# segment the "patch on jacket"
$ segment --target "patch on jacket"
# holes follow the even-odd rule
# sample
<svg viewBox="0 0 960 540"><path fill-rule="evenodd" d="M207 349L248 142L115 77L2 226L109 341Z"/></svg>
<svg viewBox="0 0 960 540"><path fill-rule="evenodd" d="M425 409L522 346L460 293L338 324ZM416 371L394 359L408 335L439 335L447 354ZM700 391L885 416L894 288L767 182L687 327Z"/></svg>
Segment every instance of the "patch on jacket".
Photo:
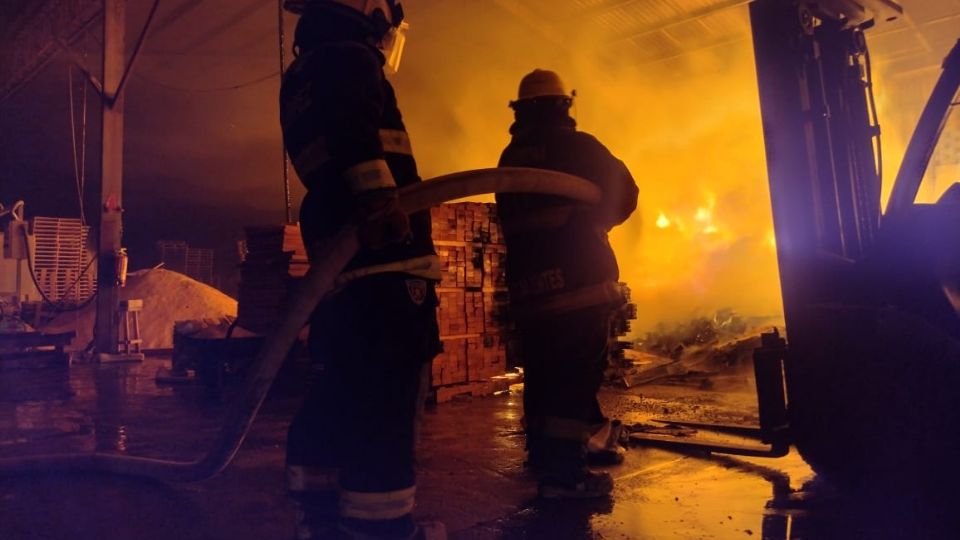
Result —
<svg viewBox="0 0 960 540"><path fill-rule="evenodd" d="M419 306L423 304L426 298L427 292L427 285L425 280L412 279L405 281L408 293L410 298L415 304Z"/></svg>

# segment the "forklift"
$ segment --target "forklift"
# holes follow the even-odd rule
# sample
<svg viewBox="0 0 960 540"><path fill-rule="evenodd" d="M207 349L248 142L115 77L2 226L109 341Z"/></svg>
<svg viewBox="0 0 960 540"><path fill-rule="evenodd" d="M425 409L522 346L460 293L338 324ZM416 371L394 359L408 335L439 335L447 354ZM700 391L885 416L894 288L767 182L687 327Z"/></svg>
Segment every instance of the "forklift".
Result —
<svg viewBox="0 0 960 540"><path fill-rule="evenodd" d="M783 456L793 445L816 472L840 484L864 485L875 479L921 486L948 485L960 475L948 464L960 454L960 184L954 183L934 205L914 203L926 170L951 110L957 107L960 82L960 40L943 61L942 72L910 140L885 211L881 211L880 133L872 91L872 73L866 35L877 19L890 20L902 15L902 8L890 0L853 0L809 1L758 0L749 5L785 320L785 337L775 331L764 335L754 357L760 428L681 424L690 427L757 439L769 445L764 447L716 444L655 434L633 433L632 440L672 448L754 456Z"/></svg>

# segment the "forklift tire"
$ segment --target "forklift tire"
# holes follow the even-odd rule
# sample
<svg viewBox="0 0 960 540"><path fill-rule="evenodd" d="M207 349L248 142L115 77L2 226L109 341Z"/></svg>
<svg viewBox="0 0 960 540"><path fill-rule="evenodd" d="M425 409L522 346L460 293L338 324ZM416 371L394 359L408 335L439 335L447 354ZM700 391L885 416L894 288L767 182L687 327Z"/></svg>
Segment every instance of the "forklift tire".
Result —
<svg viewBox="0 0 960 540"><path fill-rule="evenodd" d="M922 319L892 308L811 307L804 331L817 338L802 341L816 344L808 350L791 350L787 364L787 383L790 402L790 421L795 443L802 456L816 471L831 481L850 488L872 489L880 484L910 486L932 493L951 488L960 475L954 464L960 448L960 342Z"/></svg>

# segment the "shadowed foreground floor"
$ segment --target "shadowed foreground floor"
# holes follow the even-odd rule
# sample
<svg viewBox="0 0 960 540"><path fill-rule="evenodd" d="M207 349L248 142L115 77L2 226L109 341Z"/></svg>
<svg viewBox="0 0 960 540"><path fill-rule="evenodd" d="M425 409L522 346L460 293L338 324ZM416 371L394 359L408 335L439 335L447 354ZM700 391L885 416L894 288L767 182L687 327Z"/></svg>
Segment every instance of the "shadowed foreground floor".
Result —
<svg viewBox="0 0 960 540"><path fill-rule="evenodd" d="M632 447L623 465L610 469L617 482L612 499L596 502L574 501L537 502L534 483L523 470L520 394L516 392L492 397L458 400L427 411L421 444L418 514L444 520L453 539L669 539L730 538L810 539L829 538L949 538L948 518L920 493L905 492L894 487L883 492L845 493L817 478L796 453L776 460L686 455L652 448ZM223 539L252 540L293 538L294 507L284 494L283 465L285 427L303 392L302 376L295 367L285 370L234 463L219 477L200 484L170 485L141 479L87 475L13 477L0 479L0 539L111 539ZM144 364L0 372L0 458L54 452L98 450L187 460L201 454L215 433L227 399L214 400L198 386L158 387L152 378L163 361L149 358ZM713 375L709 381L692 378L630 389L605 388L603 398L606 411L630 424L665 417L728 423L756 423L755 403L748 375Z"/></svg>

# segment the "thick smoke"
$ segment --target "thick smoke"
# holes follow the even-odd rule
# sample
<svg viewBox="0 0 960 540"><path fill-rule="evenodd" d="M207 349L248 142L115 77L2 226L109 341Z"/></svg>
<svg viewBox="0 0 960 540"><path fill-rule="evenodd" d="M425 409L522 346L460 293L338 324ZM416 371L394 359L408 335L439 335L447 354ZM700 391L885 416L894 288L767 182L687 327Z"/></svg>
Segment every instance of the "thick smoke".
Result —
<svg viewBox="0 0 960 540"><path fill-rule="evenodd" d="M635 332L729 307L746 315L779 316L781 308L755 76L750 38L659 62L642 64L616 52L616 46L597 47L602 36L560 36L489 4L469 14L460 3L445 2L420 13L411 9L412 30L402 69L395 82L423 177L458 170L493 166L507 141L512 115L506 103L515 98L519 78L536 67L556 70L577 93L575 113L580 128L595 135L628 165L640 188L640 204L634 216L610 235L621 265L621 279L631 287L640 312Z"/></svg>

